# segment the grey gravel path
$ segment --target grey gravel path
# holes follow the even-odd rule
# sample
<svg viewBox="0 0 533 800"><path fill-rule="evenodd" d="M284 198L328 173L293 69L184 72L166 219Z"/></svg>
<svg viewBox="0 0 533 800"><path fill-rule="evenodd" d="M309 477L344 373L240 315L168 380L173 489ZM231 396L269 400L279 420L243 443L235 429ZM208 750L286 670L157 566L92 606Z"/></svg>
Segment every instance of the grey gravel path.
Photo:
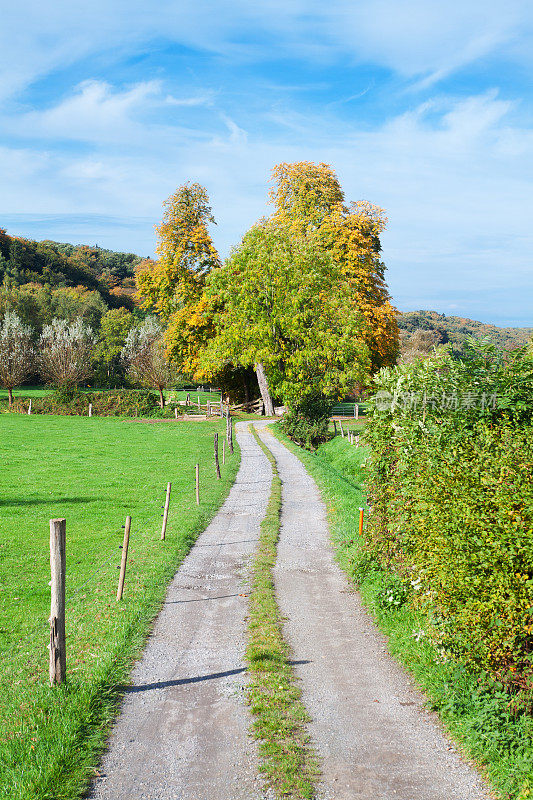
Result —
<svg viewBox="0 0 533 800"><path fill-rule="evenodd" d="M384 638L380 635L334 560L329 542L325 508L315 484L299 460L268 431L258 426L260 436L275 456L282 482L282 525L275 576L276 589L281 612L286 618L284 630L296 662L302 662L296 669L301 685L304 702L312 718L310 732L322 760L323 778L319 796L327 800L484 800L490 796L477 774L462 761L440 729L435 716L424 709L424 700L406 675L387 653Z"/></svg>
<svg viewBox="0 0 533 800"><path fill-rule="evenodd" d="M263 796L254 745L248 734L250 719L243 701L246 598L243 577L248 562L254 551L270 491L271 477L270 464L247 429L247 423L238 423L236 427L242 454L241 468L229 496L216 517L199 539L175 576L142 658L134 669L132 685L126 693L121 713L110 738L109 746L90 796L94 800L261 800Z"/></svg>

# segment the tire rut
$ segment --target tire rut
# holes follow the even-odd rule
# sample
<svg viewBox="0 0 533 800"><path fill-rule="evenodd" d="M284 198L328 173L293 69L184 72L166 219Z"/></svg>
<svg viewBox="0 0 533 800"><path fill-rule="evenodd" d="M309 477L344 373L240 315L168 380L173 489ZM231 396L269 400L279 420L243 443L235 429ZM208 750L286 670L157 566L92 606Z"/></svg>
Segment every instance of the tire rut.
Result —
<svg viewBox="0 0 533 800"><path fill-rule="evenodd" d="M285 619L284 634L291 647L297 675L301 682L302 698L312 718L309 731L320 758L323 777L317 794L323 800L488 800L490 795L478 774L463 762L440 728L437 716L424 709L425 699L406 674L387 652L386 642L364 609L357 593L351 590L343 573L335 562L330 544L325 508L316 485L299 460L267 430L258 425L258 434L274 455L282 482L281 529L275 573L276 594L281 613Z"/></svg>

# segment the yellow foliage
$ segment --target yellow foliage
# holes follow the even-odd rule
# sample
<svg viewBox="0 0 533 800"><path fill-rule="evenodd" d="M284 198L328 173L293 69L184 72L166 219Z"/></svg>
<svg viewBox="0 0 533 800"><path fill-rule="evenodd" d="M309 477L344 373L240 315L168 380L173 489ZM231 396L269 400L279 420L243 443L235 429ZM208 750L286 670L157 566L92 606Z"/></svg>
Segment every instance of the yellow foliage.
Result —
<svg viewBox="0 0 533 800"><path fill-rule="evenodd" d="M391 304L384 276L385 267L380 257L380 236L388 223L384 210L366 201L352 202L348 208L344 203L344 196L337 177L329 165L300 162L292 164L283 163L276 166L272 174L277 186L269 193L275 207L274 218L292 227L295 232L316 236L326 251L330 252L353 290L354 313L359 313L364 319L364 339L371 353L373 369L395 363L399 349L399 334L396 319L397 311Z"/></svg>

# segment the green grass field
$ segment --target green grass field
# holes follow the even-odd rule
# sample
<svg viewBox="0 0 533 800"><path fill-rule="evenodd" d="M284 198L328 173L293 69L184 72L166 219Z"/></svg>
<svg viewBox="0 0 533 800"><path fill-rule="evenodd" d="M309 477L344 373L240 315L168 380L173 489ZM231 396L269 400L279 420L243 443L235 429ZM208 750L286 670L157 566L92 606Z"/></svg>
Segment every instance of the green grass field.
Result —
<svg viewBox="0 0 533 800"><path fill-rule="evenodd" d="M109 722L116 710L121 688L164 596L166 586L198 534L220 506L234 479L239 461L238 448L222 467L222 481L216 481L213 458L213 433L226 431L224 421L147 423L128 419L9 415L0 415L0 608L0 797L12 800L71 800L78 797L96 764ZM49 546L49 518L67 518L67 683L52 690L48 684ZM115 600L124 521L127 514L133 517L124 598L118 605ZM166 542L160 540L162 507L168 480L173 484ZM194 474L196 461L201 465L201 505L196 507Z"/></svg>

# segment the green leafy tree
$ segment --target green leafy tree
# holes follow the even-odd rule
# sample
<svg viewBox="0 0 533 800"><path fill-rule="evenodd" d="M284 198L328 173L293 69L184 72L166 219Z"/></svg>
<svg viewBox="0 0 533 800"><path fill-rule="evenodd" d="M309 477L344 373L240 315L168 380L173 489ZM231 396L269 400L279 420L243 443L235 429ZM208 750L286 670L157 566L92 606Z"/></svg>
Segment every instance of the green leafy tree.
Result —
<svg viewBox="0 0 533 800"><path fill-rule="evenodd" d="M215 369L226 361L245 367L260 365L270 393L292 406L304 396L318 393L331 398L342 396L354 383L364 380L370 367L368 349L361 337L361 322L350 300L350 287L332 258L320 247L312 233L297 234L286 226L271 221L258 224L249 231L222 267L212 271L207 281L206 292L217 310L214 315L215 335L200 356L206 370Z"/></svg>
<svg viewBox="0 0 533 800"><path fill-rule="evenodd" d="M125 346L128 334L135 323L135 319L132 313L122 308L109 310L102 318L97 343L94 352L95 375L97 384L109 388L116 388L123 385L125 378L124 362L122 358L122 352Z"/></svg>

